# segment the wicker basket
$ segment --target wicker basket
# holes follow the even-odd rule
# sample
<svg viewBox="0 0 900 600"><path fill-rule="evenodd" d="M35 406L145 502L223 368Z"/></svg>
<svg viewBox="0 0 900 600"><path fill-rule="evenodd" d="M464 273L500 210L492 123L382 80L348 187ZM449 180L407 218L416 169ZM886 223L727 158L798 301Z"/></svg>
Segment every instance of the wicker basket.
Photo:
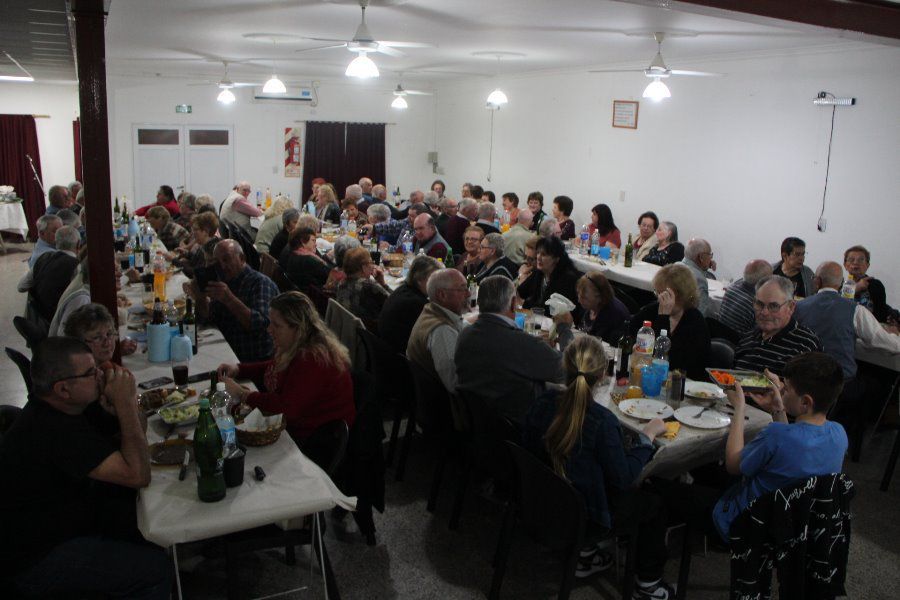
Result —
<svg viewBox="0 0 900 600"><path fill-rule="evenodd" d="M236 427L236 436L239 443L248 446L265 446L270 445L276 442L285 428L285 420L283 417L279 426L262 431L246 431Z"/></svg>

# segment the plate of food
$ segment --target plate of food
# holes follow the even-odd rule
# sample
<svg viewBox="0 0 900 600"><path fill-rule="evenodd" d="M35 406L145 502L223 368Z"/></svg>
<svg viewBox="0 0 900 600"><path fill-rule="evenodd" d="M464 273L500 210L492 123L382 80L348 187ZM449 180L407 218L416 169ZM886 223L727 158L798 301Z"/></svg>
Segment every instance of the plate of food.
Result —
<svg viewBox="0 0 900 600"><path fill-rule="evenodd" d="M645 398L637 398L633 399L622 400L618 405L618 409L624 414L642 420L650 420L656 418L664 419L672 416L674 412L672 408L662 401Z"/></svg>
<svg viewBox="0 0 900 600"><path fill-rule="evenodd" d="M197 422L199 415L199 402L195 401L176 405L168 406L159 409L158 414L166 424L180 426L193 424Z"/></svg>
<svg viewBox="0 0 900 600"><path fill-rule="evenodd" d="M707 401L717 400L725 398L725 394L722 388L713 383L688 380L685 385L684 392L686 396L697 399Z"/></svg>
<svg viewBox="0 0 900 600"><path fill-rule="evenodd" d="M770 387L770 381L762 373L754 371L744 370L712 369L708 368L706 369L714 383L724 390L734 389L735 383L739 383L744 391L756 392L761 393Z"/></svg>
<svg viewBox="0 0 900 600"><path fill-rule="evenodd" d="M683 406L674 411L674 417L680 422L691 427L706 429L717 429L728 426L731 421L730 417L712 408L699 406Z"/></svg>
<svg viewBox="0 0 900 600"><path fill-rule="evenodd" d="M189 452L192 461L193 459L193 441L181 438L177 438L149 445L150 460L153 465L179 465L183 464L185 451Z"/></svg>
<svg viewBox="0 0 900 600"><path fill-rule="evenodd" d="M182 390L172 387L167 388L160 388L146 391L138 395L139 406L146 411L154 411L168 405L177 404L183 402L189 398L196 396L197 391L189 388Z"/></svg>

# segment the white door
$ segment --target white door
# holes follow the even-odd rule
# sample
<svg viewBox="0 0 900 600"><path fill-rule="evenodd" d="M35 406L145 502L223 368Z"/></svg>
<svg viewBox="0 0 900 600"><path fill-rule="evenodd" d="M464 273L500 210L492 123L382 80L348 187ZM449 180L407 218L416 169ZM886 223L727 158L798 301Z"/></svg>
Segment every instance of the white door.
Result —
<svg viewBox="0 0 900 600"><path fill-rule="evenodd" d="M135 124L133 128L133 147L134 197L130 210L156 202L156 193L161 185L168 185L177 190L184 183L184 158L183 131L180 126L148 125Z"/></svg>
<svg viewBox="0 0 900 600"><path fill-rule="evenodd" d="M208 194L214 199L216 206L228 196L235 183L233 176L233 139L232 128L228 126L186 126L186 150L185 155L186 189L195 195Z"/></svg>

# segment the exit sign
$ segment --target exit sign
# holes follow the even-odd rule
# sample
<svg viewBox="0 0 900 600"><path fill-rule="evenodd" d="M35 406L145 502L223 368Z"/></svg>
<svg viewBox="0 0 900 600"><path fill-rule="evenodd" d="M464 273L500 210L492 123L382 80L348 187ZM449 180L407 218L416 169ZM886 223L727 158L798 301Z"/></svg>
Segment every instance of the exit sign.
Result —
<svg viewBox="0 0 900 600"><path fill-rule="evenodd" d="M192 106L187 104L179 104L181 105L176 105L175 109L176 113L192 113Z"/></svg>

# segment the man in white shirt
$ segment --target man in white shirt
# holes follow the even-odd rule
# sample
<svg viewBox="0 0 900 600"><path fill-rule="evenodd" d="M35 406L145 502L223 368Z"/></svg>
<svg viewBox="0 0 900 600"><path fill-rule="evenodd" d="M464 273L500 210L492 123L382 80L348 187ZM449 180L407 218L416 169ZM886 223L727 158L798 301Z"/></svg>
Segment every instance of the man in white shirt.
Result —
<svg viewBox="0 0 900 600"><path fill-rule="evenodd" d="M241 181L234 190L222 204L220 212L220 219L227 220L245 230L251 238L255 237L251 225L251 218L259 217L264 213L252 203L248 199L251 192L251 184L247 181Z"/></svg>
<svg viewBox="0 0 900 600"><path fill-rule="evenodd" d="M514 262L519 265L523 264L525 259L525 246L528 240L534 236L534 232L530 229L532 224L533 214L529 209L522 209L518 211L515 223L512 223L510 229L503 234L505 254Z"/></svg>
<svg viewBox="0 0 900 600"><path fill-rule="evenodd" d="M41 255L55 250L55 235L57 230L64 225L62 221L57 215L46 214L37 219L38 239L35 245L31 256L28 261L29 268L33 268L34 264Z"/></svg>

